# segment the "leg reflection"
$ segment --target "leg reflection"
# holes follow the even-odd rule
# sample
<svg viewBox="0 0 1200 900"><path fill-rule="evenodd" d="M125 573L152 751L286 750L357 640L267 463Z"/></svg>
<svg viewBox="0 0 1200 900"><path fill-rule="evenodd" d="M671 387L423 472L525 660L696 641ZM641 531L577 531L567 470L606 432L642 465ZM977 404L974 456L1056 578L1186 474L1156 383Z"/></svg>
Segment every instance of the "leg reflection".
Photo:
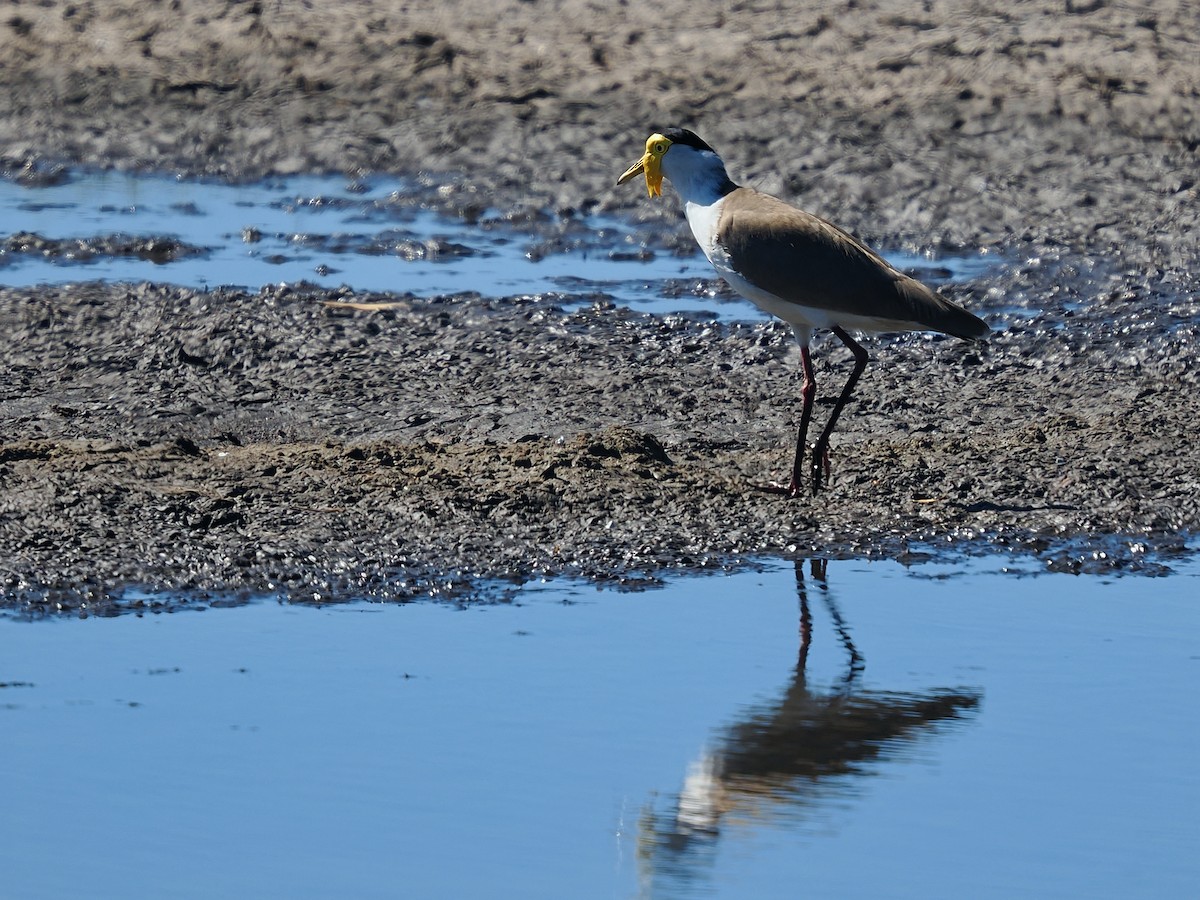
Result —
<svg viewBox="0 0 1200 900"><path fill-rule="evenodd" d="M862 685L865 662L828 584L826 559L812 559L806 578L803 560L794 563L799 607L799 647L796 666L776 701L748 706L719 731L712 748L691 765L672 811L648 810L639 830L639 853L648 875L693 877L729 821L737 821L740 827L767 824L781 817L802 817L830 797L844 797L861 789L860 781L878 761L900 755L904 746L931 735L939 724L963 718L979 705L980 692L960 689L932 689L922 693L867 690ZM847 658L833 684L811 684L808 677L808 654L814 638L810 592L818 592Z"/></svg>

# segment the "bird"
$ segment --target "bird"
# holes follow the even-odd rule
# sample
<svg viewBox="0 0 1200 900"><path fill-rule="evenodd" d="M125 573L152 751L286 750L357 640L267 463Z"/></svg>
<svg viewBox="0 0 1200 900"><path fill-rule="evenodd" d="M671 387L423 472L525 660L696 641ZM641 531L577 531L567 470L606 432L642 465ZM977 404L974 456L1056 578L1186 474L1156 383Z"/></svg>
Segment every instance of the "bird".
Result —
<svg viewBox="0 0 1200 900"><path fill-rule="evenodd" d="M661 197L664 178L672 184L684 202L685 215L695 239L714 269L730 287L765 311L790 324L800 348L802 372L802 406L790 484L769 483L766 488L796 498L802 494L804 453L817 387L810 350L814 329L829 329L854 354L855 364L811 452L811 490L814 497L829 478L829 445L836 423L870 359L868 351L849 334L849 330L873 332L932 330L972 342L984 342L991 329L982 319L902 272L849 233L829 221L778 198L732 181L720 156L701 137L684 127L658 129L646 140L644 154L618 177L617 186L643 174L649 197Z"/></svg>

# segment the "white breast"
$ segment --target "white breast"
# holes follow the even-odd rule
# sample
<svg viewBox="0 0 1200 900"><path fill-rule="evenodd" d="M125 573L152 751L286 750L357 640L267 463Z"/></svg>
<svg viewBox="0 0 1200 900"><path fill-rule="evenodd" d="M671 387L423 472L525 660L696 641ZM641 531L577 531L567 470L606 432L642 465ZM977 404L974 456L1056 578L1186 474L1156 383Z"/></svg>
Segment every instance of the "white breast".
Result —
<svg viewBox="0 0 1200 900"><path fill-rule="evenodd" d="M685 215L695 238L699 246L713 265L718 266L713 254L718 252L716 241L721 208L726 198L720 197L706 205L689 200L685 204Z"/></svg>

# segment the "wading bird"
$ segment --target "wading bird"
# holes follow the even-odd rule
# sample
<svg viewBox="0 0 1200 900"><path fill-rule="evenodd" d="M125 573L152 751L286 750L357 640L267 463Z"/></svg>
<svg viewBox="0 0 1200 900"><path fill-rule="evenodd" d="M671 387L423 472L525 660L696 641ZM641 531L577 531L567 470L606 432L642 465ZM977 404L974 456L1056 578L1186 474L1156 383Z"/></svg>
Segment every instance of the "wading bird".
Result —
<svg viewBox="0 0 1200 900"><path fill-rule="evenodd" d="M990 329L981 319L898 270L851 235L826 220L752 188L737 185L729 178L723 161L709 145L688 129L667 128L648 137L643 156L618 178L618 186L643 173L650 196L661 196L663 178L669 180L684 200L686 217L696 240L715 269L732 288L764 310L790 324L801 349L803 402L788 496L801 494L803 458L816 387L810 353L813 329L830 329L855 354L854 366L812 451L811 488L814 495L820 490L823 471L828 478L829 441L839 416L869 360L868 352L848 334L847 329L878 332L931 330L974 341L984 340Z"/></svg>

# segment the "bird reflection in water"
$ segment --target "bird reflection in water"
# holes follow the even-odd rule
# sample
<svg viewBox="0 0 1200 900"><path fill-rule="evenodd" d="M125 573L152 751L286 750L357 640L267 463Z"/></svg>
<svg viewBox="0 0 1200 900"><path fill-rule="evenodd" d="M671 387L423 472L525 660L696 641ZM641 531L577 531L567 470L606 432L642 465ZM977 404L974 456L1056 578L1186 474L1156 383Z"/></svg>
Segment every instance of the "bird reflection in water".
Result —
<svg viewBox="0 0 1200 900"><path fill-rule="evenodd" d="M864 690L860 684L864 663L827 585L825 560L812 560L810 572L819 597L827 609L846 656L844 674L831 686L813 687L805 676L813 622L802 560L794 564L800 609L800 646L796 667L785 692L777 702L755 706L741 714L691 768L672 810L646 809L639 824L638 857L643 877L670 876L691 880L716 848L723 826L755 827L783 817L795 818L822 801L850 795L855 778L872 774L872 764L892 758L906 746L936 732L938 727L970 715L980 705L981 693L968 689L935 689L922 693Z"/></svg>

